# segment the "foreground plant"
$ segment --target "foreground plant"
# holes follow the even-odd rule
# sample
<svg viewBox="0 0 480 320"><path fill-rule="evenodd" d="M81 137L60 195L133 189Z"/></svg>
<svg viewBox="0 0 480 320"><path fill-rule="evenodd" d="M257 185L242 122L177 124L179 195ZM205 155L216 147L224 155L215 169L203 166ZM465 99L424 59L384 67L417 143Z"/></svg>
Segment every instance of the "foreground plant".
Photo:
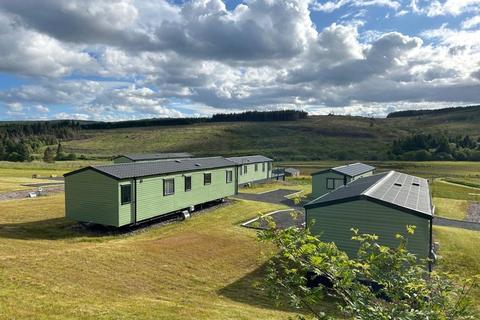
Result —
<svg viewBox="0 0 480 320"><path fill-rule="evenodd" d="M341 312L350 317L361 320L405 320L436 319L440 320L455 319L477 319L469 293L473 288L478 286L478 277L461 279L450 274L441 272L428 272L427 261L418 259L407 250L407 237L397 234L399 245L394 249L379 244L377 235L360 234L358 230L352 229L353 235L352 239L358 242L359 248L357 256L350 258L332 243L323 242L306 229L290 228L283 230L270 229L259 233L259 240L273 243L278 249L268 263L264 286L272 297L279 301L286 298L291 306L304 309L317 319L331 319L318 306L327 295L338 300L338 307ZM407 225L407 234L413 234L415 228Z"/></svg>

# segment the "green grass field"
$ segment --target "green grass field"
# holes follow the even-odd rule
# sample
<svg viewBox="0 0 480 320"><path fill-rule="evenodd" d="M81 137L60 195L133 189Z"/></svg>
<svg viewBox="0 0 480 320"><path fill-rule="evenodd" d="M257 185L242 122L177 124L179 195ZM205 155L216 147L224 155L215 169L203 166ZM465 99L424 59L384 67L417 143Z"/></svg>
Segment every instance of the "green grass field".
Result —
<svg viewBox="0 0 480 320"><path fill-rule="evenodd" d="M256 216L283 207L259 202L237 201L194 217L187 221L142 229L129 234L112 235L87 232L64 219L64 194L56 194L44 198L0 201L0 319L186 319L289 319L296 316L298 311L275 306L262 291L254 286L262 277L262 266L269 257L263 254L268 251L257 242L255 231L239 227L240 223ZM473 188L449 182L446 179L469 179L479 173L480 165L460 163L433 163L428 166L423 163L383 163L378 167L437 177L432 187L438 215L460 219L464 215L466 203L479 200L472 193ZM480 273L480 255L475 245L480 242L480 232L435 226L434 237L440 244L440 257L437 268L465 276ZM73 162L12 164L3 162L0 166L1 178L8 177L15 186L15 179L31 179L31 174L60 174L89 164L85 162ZM287 178L287 183L259 185L243 192L261 192L279 188L296 189L310 193L310 177ZM335 314L335 305L327 300L322 307ZM333 164L330 162L315 162L315 169ZM480 293L477 289L473 295L480 307ZM300 162L297 167L304 168Z"/></svg>
<svg viewBox="0 0 480 320"><path fill-rule="evenodd" d="M261 277L261 267L268 257L262 256L262 247L256 240L255 232L238 225L245 220L280 207L261 203L239 201L185 221L159 227L151 227L132 234L112 236L101 236L83 232L64 219L63 194L50 197L0 202L0 209L0 297L0 318L11 319L133 319L287 319L295 314L292 310L279 309L258 289L252 285ZM332 304L326 303L326 308L333 308Z"/></svg>

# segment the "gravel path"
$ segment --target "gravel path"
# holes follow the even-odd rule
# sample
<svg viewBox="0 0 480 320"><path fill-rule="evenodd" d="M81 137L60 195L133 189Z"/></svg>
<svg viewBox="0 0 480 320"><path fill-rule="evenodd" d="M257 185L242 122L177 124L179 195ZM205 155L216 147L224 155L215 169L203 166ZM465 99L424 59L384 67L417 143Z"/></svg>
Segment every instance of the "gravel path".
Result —
<svg viewBox="0 0 480 320"><path fill-rule="evenodd" d="M0 201L3 201L17 199L23 199L28 197L29 192L35 192L38 190L36 189L30 189L28 190L15 191L4 193L0 193ZM63 192L64 190L64 185L56 185L58 186L47 187L43 188L43 193L44 195L48 195Z"/></svg>
<svg viewBox="0 0 480 320"><path fill-rule="evenodd" d="M466 218L465 219L466 221L480 223L480 203L475 202L471 202L468 206Z"/></svg>
<svg viewBox="0 0 480 320"><path fill-rule="evenodd" d="M464 221L456 220L445 218L439 217L435 217L433 220L433 224L436 226L442 226L453 227L471 230L480 230L480 223L476 222Z"/></svg>

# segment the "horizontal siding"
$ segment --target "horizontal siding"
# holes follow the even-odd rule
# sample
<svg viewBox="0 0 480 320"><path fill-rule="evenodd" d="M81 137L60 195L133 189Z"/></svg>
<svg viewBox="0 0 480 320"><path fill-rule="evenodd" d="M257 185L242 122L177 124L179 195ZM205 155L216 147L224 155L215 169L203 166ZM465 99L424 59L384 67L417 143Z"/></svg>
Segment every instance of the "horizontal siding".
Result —
<svg viewBox="0 0 480 320"><path fill-rule="evenodd" d="M117 212L118 198L118 185L117 181L112 179L92 170L86 170L81 172L71 175L65 177L65 193L66 215L67 218L78 221L95 223L114 226L118 226L118 216Z"/></svg>
<svg viewBox="0 0 480 320"><path fill-rule="evenodd" d="M356 180L360 178L371 176L374 174L374 171L371 171L364 173L360 175L356 176L352 178L352 182L354 180Z"/></svg>
<svg viewBox="0 0 480 320"><path fill-rule="evenodd" d="M258 163L258 171L255 171L255 164L250 164L239 166L237 170L242 170L241 174L240 175L240 171L239 171L238 178L239 176L238 183L241 184L245 184L251 182L259 181L267 179L271 177L271 167L269 171L269 163L265 161L265 171L262 171L262 163ZM245 174L243 170L245 166L247 166L247 173Z"/></svg>
<svg viewBox="0 0 480 320"><path fill-rule="evenodd" d="M337 188L343 185L344 181L343 182L344 176L344 175L338 173L332 172L324 172L326 173L317 174L312 176L312 196L313 198L317 198L327 193L333 191L331 190L326 188L327 177L328 178L339 179L336 182L335 188ZM347 177L347 182L349 182L351 178Z"/></svg>
<svg viewBox="0 0 480 320"><path fill-rule="evenodd" d="M137 221L143 220L168 213L187 208L192 205L195 205L234 195L236 186L235 181L235 167L226 168L188 173L147 178L137 180ZM171 195L163 196L163 179L175 179L175 194ZM192 176L192 191L184 191L184 176ZM212 174L212 183L204 186L203 175L206 171ZM226 170L233 170L233 181L230 183L226 183Z"/></svg>
<svg viewBox="0 0 480 320"><path fill-rule="evenodd" d="M394 238L396 234L401 234L406 235L406 225L415 225L416 229L415 234L409 238L408 247L409 251L422 258L428 257L430 236L429 224L429 220L366 200L357 200L354 201L309 209L307 209L307 225L310 225L314 219L315 221L311 229L312 233L319 236L324 241L331 242L335 242L338 247L350 255L355 255L358 249L358 242L351 240L353 234L350 228L358 228L360 233L364 233L375 234L379 236L379 243L392 247L398 246L398 240Z"/></svg>

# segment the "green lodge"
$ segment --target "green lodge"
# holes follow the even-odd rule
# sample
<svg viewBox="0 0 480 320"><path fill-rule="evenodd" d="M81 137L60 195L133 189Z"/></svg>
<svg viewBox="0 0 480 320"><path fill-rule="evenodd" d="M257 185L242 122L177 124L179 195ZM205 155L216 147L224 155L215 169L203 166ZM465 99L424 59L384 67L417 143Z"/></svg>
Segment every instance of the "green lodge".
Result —
<svg viewBox="0 0 480 320"><path fill-rule="evenodd" d="M197 205L225 198L237 194L237 163L219 156L207 158L192 158L126 163L107 165L90 166L65 174L65 195L66 217L73 220L117 227L135 224L142 221L183 210L193 210Z"/></svg>
<svg viewBox="0 0 480 320"><path fill-rule="evenodd" d="M321 196L353 181L357 179L369 176L375 173L375 168L366 164L360 163L354 163L348 165L340 166L312 173L312 197L316 198Z"/></svg>
<svg viewBox="0 0 480 320"><path fill-rule="evenodd" d="M324 241L333 242L342 250L351 255L355 255L358 249L357 241L352 240L352 228L358 229L362 233L376 234L379 238L379 243L393 247L398 245L396 234L406 235L406 225L415 225L415 234L408 237L408 247L409 251L424 259L432 257L432 222L434 211L430 194L428 180L394 171L390 171L357 179L317 198L305 205L306 224L314 234L319 236Z"/></svg>
<svg viewBox="0 0 480 320"><path fill-rule="evenodd" d="M232 157L227 159L234 162L238 165L237 170L238 181L238 185L244 185L254 183L263 182L268 180L272 178L272 166L273 160L264 156L258 155L250 156Z"/></svg>

